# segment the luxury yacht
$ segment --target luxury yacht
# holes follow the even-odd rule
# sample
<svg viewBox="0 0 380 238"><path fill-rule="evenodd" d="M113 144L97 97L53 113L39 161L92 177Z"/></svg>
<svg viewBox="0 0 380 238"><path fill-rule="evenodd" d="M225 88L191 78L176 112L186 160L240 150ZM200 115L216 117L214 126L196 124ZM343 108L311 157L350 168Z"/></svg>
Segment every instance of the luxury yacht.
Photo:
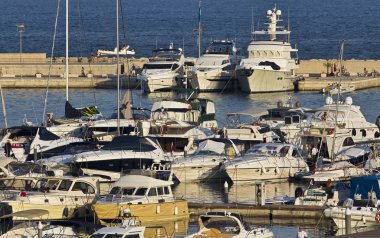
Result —
<svg viewBox="0 0 380 238"><path fill-rule="evenodd" d="M343 101L334 102L331 97L326 97L326 104L322 107L315 110L313 116L309 119L309 123L305 127L301 127L301 131L299 135L301 139L302 149L305 154L310 154L313 147L317 148L319 157L330 159L334 157L339 151L351 147L356 143L369 142L380 138L380 134L379 129L376 124L371 123L367 121L361 111L359 106L353 105L352 98L348 97Z"/></svg>
<svg viewBox="0 0 380 238"><path fill-rule="evenodd" d="M295 71L298 67L298 59L292 57L292 53L296 53L298 49L293 49L289 41L290 31L278 26L277 23L282 20L280 18L282 14L281 10L275 9L267 11L268 25L268 30L253 31L253 39L248 47L248 58L241 60L240 65L237 66L237 77L242 91L249 93L271 92L282 91L291 91L295 89L294 83L298 79L295 75ZM270 38L265 40L258 39L261 36L267 36ZM283 40L277 39L277 36L284 36Z"/></svg>
<svg viewBox="0 0 380 238"><path fill-rule="evenodd" d="M174 159L171 167L174 174L177 179L182 182L190 182L199 181L208 182L223 181L228 177L223 168L225 162L240 155L240 151L239 150L232 140L226 139L221 139L208 139L200 142L197 149L193 154L186 157L181 157Z"/></svg>
<svg viewBox="0 0 380 238"><path fill-rule="evenodd" d="M169 47L165 49L161 48L153 50L153 53L156 55L152 58L150 58L148 63L144 64L141 74L138 75L137 78L142 84L145 92L152 92L163 89L169 89L178 85L178 80L182 79L184 74L184 66L185 60L182 48L175 49L172 42Z"/></svg>
<svg viewBox="0 0 380 238"><path fill-rule="evenodd" d="M119 136L114 138L111 142L105 145L99 150L91 151L77 154L72 162L77 169L84 174L89 175L96 175L114 181L120 178L121 174L126 173L132 170L140 169L145 170L154 170L161 165L165 164L165 158L162 150L159 145L156 144L153 139L134 136Z"/></svg>
<svg viewBox="0 0 380 238"><path fill-rule="evenodd" d="M188 78L191 82L192 88L201 91L220 91L226 89L230 89L234 86L232 81L235 77L235 72L236 64L239 63L240 59L237 55L237 50L235 46L235 42L230 40L214 40L207 48L205 52L201 57L197 59L192 70L188 72Z"/></svg>
<svg viewBox="0 0 380 238"><path fill-rule="evenodd" d="M293 144L271 143L266 143L253 146L244 156L226 162L226 171L231 179L235 182L236 181L247 182L257 180L264 180L287 179L294 177L297 172L305 171L309 170L308 166L301 155L297 147Z"/></svg>

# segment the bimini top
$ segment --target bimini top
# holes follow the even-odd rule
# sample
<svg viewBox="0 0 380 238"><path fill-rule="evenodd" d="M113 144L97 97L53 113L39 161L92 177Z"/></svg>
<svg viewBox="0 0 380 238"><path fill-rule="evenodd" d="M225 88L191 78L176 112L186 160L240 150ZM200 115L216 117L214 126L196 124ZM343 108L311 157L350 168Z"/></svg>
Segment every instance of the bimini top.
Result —
<svg viewBox="0 0 380 238"><path fill-rule="evenodd" d="M166 181L157 179L150 177L139 175L126 175L122 177L121 176L119 180L114 183L114 187L155 187L170 186L174 183L171 181Z"/></svg>
<svg viewBox="0 0 380 238"><path fill-rule="evenodd" d="M157 148L152 145L152 143L145 138L141 137L133 136L122 135L124 136L119 136L114 138L111 142L107 144L102 147L102 150L124 150L143 151L152 151L156 149Z"/></svg>

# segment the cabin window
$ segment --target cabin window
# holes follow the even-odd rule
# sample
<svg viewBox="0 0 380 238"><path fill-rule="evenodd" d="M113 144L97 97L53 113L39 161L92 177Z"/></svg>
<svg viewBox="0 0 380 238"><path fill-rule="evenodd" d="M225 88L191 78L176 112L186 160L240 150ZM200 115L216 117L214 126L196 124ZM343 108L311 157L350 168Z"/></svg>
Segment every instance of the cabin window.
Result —
<svg viewBox="0 0 380 238"><path fill-rule="evenodd" d="M90 238L103 238L104 236L104 234L93 234L93 236L92 234Z"/></svg>
<svg viewBox="0 0 380 238"><path fill-rule="evenodd" d="M344 140L343 145L344 146L351 146L355 144L352 138L350 137L348 137Z"/></svg>
<svg viewBox="0 0 380 238"><path fill-rule="evenodd" d="M133 195L134 189L135 188L124 188L123 191L123 195Z"/></svg>
<svg viewBox="0 0 380 238"><path fill-rule="evenodd" d="M140 196L144 196L146 194L147 188L138 188L135 194L136 195Z"/></svg>
<svg viewBox="0 0 380 238"><path fill-rule="evenodd" d="M151 188L148 193L148 196L157 196L157 193L156 188Z"/></svg>
<svg viewBox="0 0 380 238"><path fill-rule="evenodd" d="M121 238L124 236L121 234L108 234L104 237L107 238ZM128 237L127 235L126 237Z"/></svg>
<svg viewBox="0 0 380 238"><path fill-rule="evenodd" d="M128 235L124 237L126 238L137 238L141 237L137 234L132 234L134 235Z"/></svg>
<svg viewBox="0 0 380 238"><path fill-rule="evenodd" d="M62 180L61 184L59 186L58 190L65 191L69 191L70 188L72 184L72 181L66 180Z"/></svg>
<svg viewBox="0 0 380 238"><path fill-rule="evenodd" d="M292 153L292 157L300 157L300 153L299 155L298 150L294 149L293 149Z"/></svg>
<svg viewBox="0 0 380 238"><path fill-rule="evenodd" d="M121 192L121 188L119 187L113 187L110 192L110 194L120 194Z"/></svg>
<svg viewBox="0 0 380 238"><path fill-rule="evenodd" d="M49 180L49 181L42 185L42 187L47 188L51 190L56 190L58 185L60 181L58 180Z"/></svg>
<svg viewBox="0 0 380 238"><path fill-rule="evenodd" d="M93 194L95 193L95 189L90 185L86 183L82 182L76 182L73 187L72 191L81 191L85 194Z"/></svg>
<svg viewBox="0 0 380 238"><path fill-rule="evenodd" d="M158 195L164 195L164 188L162 187L158 187L157 189Z"/></svg>
<svg viewBox="0 0 380 238"><path fill-rule="evenodd" d="M281 148L279 152L281 154L279 155L283 157L287 155L290 148L289 146L285 146Z"/></svg>
<svg viewBox="0 0 380 238"><path fill-rule="evenodd" d="M177 69L179 66L178 64L173 64L172 69L173 71Z"/></svg>
<svg viewBox="0 0 380 238"><path fill-rule="evenodd" d="M166 194L170 194L170 192L169 187L164 187L164 193Z"/></svg>

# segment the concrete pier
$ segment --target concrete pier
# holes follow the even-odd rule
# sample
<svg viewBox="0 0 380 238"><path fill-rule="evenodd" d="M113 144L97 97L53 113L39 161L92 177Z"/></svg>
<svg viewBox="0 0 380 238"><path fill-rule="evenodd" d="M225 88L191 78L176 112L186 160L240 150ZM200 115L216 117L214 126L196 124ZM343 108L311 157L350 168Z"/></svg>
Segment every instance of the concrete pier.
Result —
<svg viewBox="0 0 380 238"><path fill-rule="evenodd" d="M323 78L319 77L310 77L298 82L298 90L301 91L319 91L323 88L325 88L334 83L340 82L339 81L339 77L327 77ZM356 91L357 90L371 88L376 87L380 87L380 79L379 77L373 78L375 77L343 77L341 82L342 86L351 86L351 85L355 86Z"/></svg>
<svg viewBox="0 0 380 238"><path fill-rule="evenodd" d="M220 211L233 212L238 213L244 216L251 217L269 218L271 216L273 219L288 218L319 219L323 216L323 212L326 207L314 206L304 206L286 205L282 204L278 205L271 205L259 206L244 204L231 204L199 203L189 203L189 210L192 214L199 215L207 213L205 212Z"/></svg>

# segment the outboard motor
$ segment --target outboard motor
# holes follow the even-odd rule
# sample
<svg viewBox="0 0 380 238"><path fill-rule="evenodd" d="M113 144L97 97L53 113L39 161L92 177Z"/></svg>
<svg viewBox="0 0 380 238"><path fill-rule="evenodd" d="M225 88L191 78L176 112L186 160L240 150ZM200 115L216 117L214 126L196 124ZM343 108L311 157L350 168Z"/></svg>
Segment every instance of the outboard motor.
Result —
<svg viewBox="0 0 380 238"><path fill-rule="evenodd" d="M295 198L297 198L303 196L303 189L301 187L297 187L295 190Z"/></svg>

